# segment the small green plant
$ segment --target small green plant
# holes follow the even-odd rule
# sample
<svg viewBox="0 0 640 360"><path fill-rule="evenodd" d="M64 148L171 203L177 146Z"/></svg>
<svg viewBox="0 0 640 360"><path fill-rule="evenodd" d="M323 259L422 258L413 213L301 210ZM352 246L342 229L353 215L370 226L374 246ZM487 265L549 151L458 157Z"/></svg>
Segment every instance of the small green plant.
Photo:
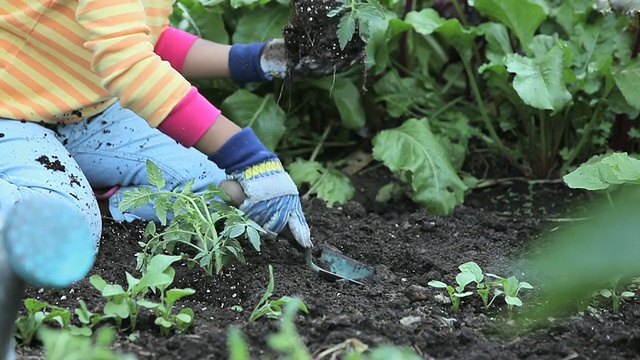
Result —
<svg viewBox="0 0 640 360"><path fill-rule="evenodd" d="M115 333L114 329L107 327L102 327L96 333L94 338L82 336L78 336L68 331L43 328L38 332L38 337L43 341L45 358L49 360L102 360L106 359L113 360L136 360L135 356L131 354L122 354L114 352L109 348L115 339Z"/></svg>
<svg viewBox="0 0 640 360"><path fill-rule="evenodd" d="M385 18L385 11L377 0L368 0L364 1L358 0L338 0L341 5L329 11L327 15L330 17L341 16L338 26L337 34L340 47L343 51L348 42L351 41L357 30L362 40L366 42L370 37L372 33L368 22L375 20L381 20Z"/></svg>
<svg viewBox="0 0 640 360"><path fill-rule="evenodd" d="M514 305L520 307L524 304L518 296L519 291L522 289L533 289L533 286L527 282L521 282L514 276L507 278L502 277L494 274L486 274L489 276L493 277L497 279L493 284L497 287L501 287L503 289L494 289L495 298L496 297L504 293L505 301L507 304L509 311L512 311Z"/></svg>
<svg viewBox="0 0 640 360"><path fill-rule="evenodd" d="M456 277L457 286L452 286L440 281L433 280L428 283L428 285L437 288L445 288L451 300L452 306L454 311L457 311L459 309L461 298L469 296L474 293L471 291L465 291L465 287L471 283L475 281L475 277L472 273L465 271L461 271Z"/></svg>
<svg viewBox="0 0 640 360"><path fill-rule="evenodd" d="M103 310L104 315L101 319L114 319L118 328L123 329L123 320L129 319L128 330L135 331L139 313L142 308L154 309L157 317L155 323L159 325L162 333L166 334L170 328L175 326L177 332L184 332L192 322L194 315L193 311L188 308L183 309L176 315L172 315L172 311L175 301L185 296L195 293L193 289L173 289L167 290L174 280L175 272L171 265L182 258L180 256L156 255L150 261L142 277L138 279L126 272L128 286L126 290L119 284L109 284L99 275L90 276L90 283L106 298L107 302ZM144 297L151 291L160 291L160 302L149 301ZM94 322L90 313L82 311L85 316L85 321Z"/></svg>
<svg viewBox="0 0 640 360"><path fill-rule="evenodd" d="M274 319L279 319L282 315L282 307L286 304L293 302L295 298L287 296L284 296L276 300L268 300L273 295L274 285L273 267L270 265L268 266L269 272L269 280L267 288L261 299L250 315L250 321L255 321L264 316ZM301 310L308 314L308 310L305 304L300 300L295 301L300 311Z"/></svg>
<svg viewBox="0 0 640 360"><path fill-rule="evenodd" d="M33 340L36 334L42 327L45 323L56 324L61 328L68 327L71 315L70 311L66 309L48 304L47 302L41 301L31 298L24 299L24 305L27 311L26 315L19 316L16 321L16 337L21 345L25 346L29 346ZM51 311L44 311L49 308Z"/></svg>
<svg viewBox="0 0 640 360"><path fill-rule="evenodd" d="M463 264L459 266L461 273L469 275L461 275L471 278L471 276L476 284L476 290L477 294L481 297L483 304L484 308L486 309L490 306L497 295L494 294L494 297L489 301L490 292L492 288L493 282L489 281L484 281L485 277L482 268L475 262L471 261Z"/></svg>
<svg viewBox="0 0 640 360"><path fill-rule="evenodd" d="M149 239L146 243L140 242L145 251L136 255L138 259L137 270L144 270L150 258L165 251L173 255L177 243L197 251L195 255L186 258L190 266L199 265L209 274L220 273L224 265L233 257L244 263L243 251L238 239L245 234L255 249L260 251L260 234L263 230L258 224L244 217L241 211L217 200L230 200L225 192L212 184L204 194L195 194L192 189L193 179L180 189L165 190L166 182L157 166L151 161L146 162L149 183L154 187L139 187L124 193L124 200L119 204L122 210L144 206L152 202L162 226L167 226L163 231L158 231L155 222L148 222L145 234ZM219 233L216 226L224 227Z"/></svg>
<svg viewBox="0 0 640 360"><path fill-rule="evenodd" d="M483 269L476 263L472 261L462 264L458 267L460 271L456 276L456 281L458 285L454 287L443 282L434 280L430 281L427 285L437 288L442 288L446 289L451 299L453 308L456 312L459 308L461 298L472 295L473 291L464 291L467 286L472 283L476 283L476 292L481 298L485 309L489 308L493 302L498 296L503 295L510 311L512 310L513 306L522 306L522 301L518 298L518 294L521 289L530 289L534 288L527 282L519 282L515 276L506 278L493 274L484 274ZM486 280L486 276L496 278L495 282ZM493 290L493 297L489 300L492 288Z"/></svg>
<svg viewBox="0 0 640 360"><path fill-rule="evenodd" d="M596 294L608 299L611 299L613 311L618 312L622 301L626 299L634 298L635 292L627 290L619 291L620 285L620 281L621 277L617 276L612 282L611 280L609 287L598 290Z"/></svg>
<svg viewBox="0 0 640 360"><path fill-rule="evenodd" d="M267 336L267 346L281 355L277 359L301 360L342 358L346 360L384 360L388 359L401 360L417 360L422 359L410 348L385 345L371 349L367 345L356 339L349 339L320 353L313 356L296 330L295 322L298 312L304 305L300 299L294 298L284 306L284 308L278 331ZM229 329L227 340L230 360L250 360L249 346L239 329L234 326Z"/></svg>

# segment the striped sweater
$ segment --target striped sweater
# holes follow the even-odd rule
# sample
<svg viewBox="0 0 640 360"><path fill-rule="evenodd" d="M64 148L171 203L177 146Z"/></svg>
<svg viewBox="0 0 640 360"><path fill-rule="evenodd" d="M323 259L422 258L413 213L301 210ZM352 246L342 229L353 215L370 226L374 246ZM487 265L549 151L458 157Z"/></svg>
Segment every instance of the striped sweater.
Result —
<svg viewBox="0 0 640 360"><path fill-rule="evenodd" d="M0 117L50 123L78 121L98 113L119 99L123 106L132 109L154 127L159 126L183 100L199 103L204 101L178 71L181 64L177 65L159 54L155 46L168 28L168 19L173 7L173 0L0 0ZM205 129L212 124L219 113L211 104L208 110L213 118L205 121ZM193 134L185 141L191 145L196 140ZM164 45L165 52L171 52L172 45ZM187 47L181 55L183 62Z"/></svg>

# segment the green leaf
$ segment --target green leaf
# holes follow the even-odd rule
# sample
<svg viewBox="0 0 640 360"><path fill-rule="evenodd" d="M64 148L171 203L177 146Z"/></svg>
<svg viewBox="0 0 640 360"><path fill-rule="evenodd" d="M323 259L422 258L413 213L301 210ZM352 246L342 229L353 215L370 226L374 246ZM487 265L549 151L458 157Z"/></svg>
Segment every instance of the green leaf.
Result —
<svg viewBox="0 0 640 360"><path fill-rule="evenodd" d="M299 159L288 166L288 171L290 175L299 186L305 183L309 183L311 187L308 194L315 194L320 198L326 201L330 206L336 203L342 204L351 199L355 195L355 190L349 178L343 173L336 169L327 169L319 163Z"/></svg>
<svg viewBox="0 0 640 360"><path fill-rule="evenodd" d="M440 281L439 281L431 280L433 281L429 281L428 284L429 286L437 288L447 288L448 286L447 284Z"/></svg>
<svg viewBox="0 0 640 360"><path fill-rule="evenodd" d="M286 119L286 114L276 102L273 94L269 94L264 97L261 97L243 89L241 89L225 99L221 104L221 108L224 113L240 126L245 127L251 127L267 148L272 151L276 148L286 129L284 124Z"/></svg>
<svg viewBox="0 0 640 360"><path fill-rule="evenodd" d="M141 299L137 301L137 305L141 306L142 307L150 309L154 309L161 305L160 304L148 300L142 299Z"/></svg>
<svg viewBox="0 0 640 360"><path fill-rule="evenodd" d="M640 182L640 160L631 157L626 153L614 153L602 159L602 163L609 166L613 171L617 178L623 182L638 183Z"/></svg>
<svg viewBox="0 0 640 360"><path fill-rule="evenodd" d="M102 292L102 296L106 297L120 295L126 294L126 291L120 285L116 284L108 284L103 288Z"/></svg>
<svg viewBox="0 0 640 360"><path fill-rule="evenodd" d="M246 360L250 359L249 347L247 343L243 337L241 332L236 325L230 327L227 338L227 346L229 350L229 360Z"/></svg>
<svg viewBox="0 0 640 360"><path fill-rule="evenodd" d="M279 6L269 6L261 8L258 10L245 12L238 21L233 38L233 43L241 43L262 42L276 38L281 38L284 28L287 23L290 12L289 6Z"/></svg>
<svg viewBox="0 0 640 360"><path fill-rule="evenodd" d="M540 5L528 0L475 0L474 5L477 10L482 14L499 21L511 29L519 39L522 46L523 50L527 50L536 31L542 22L546 19L547 15L545 9Z"/></svg>
<svg viewBox="0 0 640 360"><path fill-rule="evenodd" d="M508 31L506 27L502 24L490 22L481 25L481 30L484 35L487 42L487 48L485 53L487 58L491 64L503 64L506 58L507 54L513 53Z"/></svg>
<svg viewBox="0 0 640 360"><path fill-rule="evenodd" d="M410 119L401 126L397 128L380 132L373 140L373 157L382 162L393 172L398 173L404 170L408 172L409 181L413 190L413 200L417 203L428 208L434 214L439 215L450 214L456 205L462 202L467 187L457 174L451 163L451 159L430 130L427 120Z"/></svg>
<svg viewBox="0 0 640 360"><path fill-rule="evenodd" d="M106 315L114 315L122 319L128 318L130 313L129 312L129 308L126 302L121 303L117 304L113 302L108 302L105 306L103 310Z"/></svg>
<svg viewBox="0 0 640 360"><path fill-rule="evenodd" d="M189 296L195 294L196 292L195 290L190 288L185 288L187 289L171 289L167 291L166 296L166 300L168 304L173 304L178 300L183 297Z"/></svg>
<svg viewBox="0 0 640 360"><path fill-rule="evenodd" d="M640 84L640 58L636 58L625 66L615 71L614 76L615 82L626 100L629 104L637 109L640 109L640 86L637 85Z"/></svg>
<svg viewBox="0 0 640 360"><path fill-rule="evenodd" d="M508 71L516 74L512 85L520 97L526 104L538 109L543 109L556 111L560 110L571 101L572 95L567 89L564 79L564 51L559 43L542 58L538 59L532 59L515 54L511 54L507 56L506 66Z"/></svg>
<svg viewBox="0 0 640 360"><path fill-rule="evenodd" d="M510 296L505 295L505 302L509 305L521 307L523 304L522 302L518 297Z"/></svg>
<svg viewBox="0 0 640 360"><path fill-rule="evenodd" d="M461 272L466 272L472 274L474 277L474 281L478 283L482 282L484 278L484 275L482 270L478 264L472 261L471 262L467 262L462 264L458 267Z"/></svg>
<svg viewBox="0 0 640 360"><path fill-rule="evenodd" d="M159 189L164 189L166 185L165 180L161 172L155 163L150 160L146 160L146 165L148 180L151 185Z"/></svg>
<svg viewBox="0 0 640 360"><path fill-rule="evenodd" d="M182 256L175 256L160 254L153 256L149 262L147 266L145 276L149 273L162 273L168 268L175 262L180 260ZM140 281L142 282L142 278Z"/></svg>
<svg viewBox="0 0 640 360"><path fill-rule="evenodd" d="M423 35L430 35L438 29L442 25L448 21L441 17L436 10L430 8L426 8L418 12L416 11L412 11L408 13L405 18L405 22L413 26L416 32Z"/></svg>
<svg viewBox="0 0 640 360"><path fill-rule="evenodd" d="M614 184L623 184L625 181L636 182L640 179L639 171L640 161L629 157L626 153L616 153L608 156L597 156L582 164L577 169L563 177L564 182L571 188L580 188L588 190L603 190ZM634 174L638 174L639 176L634 179ZM624 180L619 177L624 177Z"/></svg>
<svg viewBox="0 0 640 360"><path fill-rule="evenodd" d="M97 290L102 292L103 289L107 286L107 282L101 277L98 275L91 275L89 279L90 282ZM29 307L26 308L29 309ZM25 303L26 305L26 300Z"/></svg>
<svg viewBox="0 0 640 360"><path fill-rule="evenodd" d="M24 304L29 314L33 314L43 309L50 305L46 302L37 300L33 298L28 298L24 300Z"/></svg>
<svg viewBox="0 0 640 360"><path fill-rule="evenodd" d="M352 80L345 78L328 78L324 79L312 81L313 84L330 92L340 115L343 126L348 129L360 129L366 124L366 118L362 102L360 91L356 86Z"/></svg>
<svg viewBox="0 0 640 360"><path fill-rule="evenodd" d="M192 1L188 2L182 1L176 1L176 8L170 18L172 25L182 30L195 34L202 38L219 43L225 44L229 44L229 37L225 28L225 23L223 20L221 10L210 6L205 6L199 1Z"/></svg>
<svg viewBox="0 0 640 360"><path fill-rule="evenodd" d="M355 32L356 23L352 12L349 12L342 16L338 24L337 30L337 34L341 50L344 50L348 42L352 39Z"/></svg>

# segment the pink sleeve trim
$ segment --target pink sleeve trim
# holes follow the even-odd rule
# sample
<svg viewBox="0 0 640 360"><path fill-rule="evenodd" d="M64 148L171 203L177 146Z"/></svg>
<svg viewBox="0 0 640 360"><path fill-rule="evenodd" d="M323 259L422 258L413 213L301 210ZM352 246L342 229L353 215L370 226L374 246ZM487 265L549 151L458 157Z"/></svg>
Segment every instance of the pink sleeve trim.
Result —
<svg viewBox="0 0 640 360"><path fill-rule="evenodd" d="M192 87L185 97L177 104L165 119L158 127L159 130L186 147L192 147L215 122L221 112L199 93L195 87Z"/></svg>
<svg viewBox="0 0 640 360"><path fill-rule="evenodd" d="M183 68L187 54L193 44L198 38L197 36L172 27L168 27L162 32L157 41L154 50L155 53L160 56L162 60L168 61L174 69L181 72Z"/></svg>

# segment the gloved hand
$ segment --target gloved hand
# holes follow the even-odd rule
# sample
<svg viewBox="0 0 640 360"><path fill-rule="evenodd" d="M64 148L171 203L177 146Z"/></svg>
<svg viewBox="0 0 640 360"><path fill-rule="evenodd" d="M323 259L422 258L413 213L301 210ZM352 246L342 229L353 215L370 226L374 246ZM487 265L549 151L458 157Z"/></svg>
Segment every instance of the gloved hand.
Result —
<svg viewBox="0 0 640 360"><path fill-rule="evenodd" d="M225 170L229 178L238 182L247 196L246 200L239 207L248 217L260 225L269 234L274 236L288 226L297 242L304 248L311 248L310 230L303 213L297 187L291 178L286 172L276 155L266 149L257 137L251 128L245 128L231 138L216 152L210 155L209 159Z"/></svg>
<svg viewBox="0 0 640 360"><path fill-rule="evenodd" d="M287 58L285 39L279 38L267 41L247 44L234 44L231 48L229 56L229 66L231 77L234 81L240 84L251 82L269 81L275 78L284 78L288 73L289 64ZM351 62L341 62L337 63L307 56L300 59L291 71L292 75L300 77L321 77L343 72L355 64L359 59L355 59Z"/></svg>

